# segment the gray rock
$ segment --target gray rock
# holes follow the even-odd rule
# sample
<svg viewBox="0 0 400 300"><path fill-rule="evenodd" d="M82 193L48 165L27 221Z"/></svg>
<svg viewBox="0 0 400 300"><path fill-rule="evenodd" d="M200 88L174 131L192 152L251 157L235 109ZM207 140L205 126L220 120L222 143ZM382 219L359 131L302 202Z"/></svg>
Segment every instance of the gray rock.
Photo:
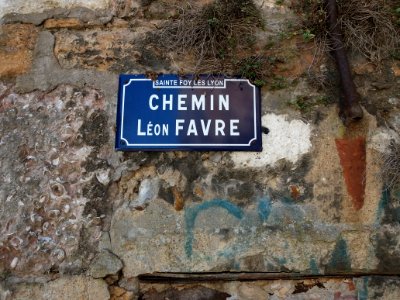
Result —
<svg viewBox="0 0 400 300"><path fill-rule="evenodd" d="M45 20L49 18L49 16L48 12L41 12L43 13L26 14L10 13L5 15L0 21L1 24L20 23L30 23L36 25L36 26L41 24Z"/></svg>
<svg viewBox="0 0 400 300"><path fill-rule="evenodd" d="M160 180L158 179L144 179L140 185L138 198L131 202L129 206L132 207L142 207L149 203L151 201L155 199L158 195L159 190L160 186Z"/></svg>
<svg viewBox="0 0 400 300"><path fill-rule="evenodd" d="M132 277L130 278L123 278L118 282L119 286L125 289L125 290L133 292L135 294L139 293L139 279L136 277Z"/></svg>
<svg viewBox="0 0 400 300"><path fill-rule="evenodd" d="M102 232L99 242L98 249L99 251L106 250L110 250L111 248L111 242L109 232Z"/></svg>
<svg viewBox="0 0 400 300"><path fill-rule="evenodd" d="M0 300L6 300L11 299L11 293L8 289L4 287L2 283L0 281Z"/></svg>
<svg viewBox="0 0 400 300"><path fill-rule="evenodd" d="M102 250L94 259L91 264L89 270L89 274L94 278L101 278L105 277L109 275L115 274L122 269L123 265L120 259L116 255L112 253L107 250Z"/></svg>
<svg viewBox="0 0 400 300"><path fill-rule="evenodd" d="M118 77L110 73L78 69L70 70L62 69L54 55L53 51L55 42L54 36L48 31L44 31L39 34L34 53L34 59L31 71L27 74L18 77L16 81L16 90L25 93L35 90L48 90L55 89L58 85L65 84L70 84L78 86L97 86L101 87L108 101L113 102L117 89Z"/></svg>
<svg viewBox="0 0 400 300"><path fill-rule="evenodd" d="M221 152L217 152L215 153L210 156L210 160L215 163L219 163L221 161L222 157L222 153Z"/></svg>
<svg viewBox="0 0 400 300"><path fill-rule="evenodd" d="M59 7L47 10L37 13L19 14L21 13L9 13L3 16L0 20L0 24L19 23L30 23L36 25L41 25L45 20L53 18L76 18L86 23L93 25L103 25L109 22L112 18L112 13L105 10L94 10L84 7L76 7L69 9Z"/></svg>

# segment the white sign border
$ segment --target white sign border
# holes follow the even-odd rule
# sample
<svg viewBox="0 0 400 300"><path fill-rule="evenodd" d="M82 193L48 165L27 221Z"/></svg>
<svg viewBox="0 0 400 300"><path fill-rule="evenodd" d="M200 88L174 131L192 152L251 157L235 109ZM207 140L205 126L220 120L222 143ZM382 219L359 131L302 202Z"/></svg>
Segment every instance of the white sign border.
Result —
<svg viewBox="0 0 400 300"><path fill-rule="evenodd" d="M224 86L207 87L201 86L202 87L184 86L179 86L173 87L169 86L165 87L161 86L154 86L153 82L153 88L161 89L166 88L191 88L214 89L222 89L226 88L226 81L241 82L245 82L250 85L253 89L253 98L254 128L254 137L246 144L131 144L128 140L123 137L124 116L125 96L125 90L132 82L137 81L152 81L151 79L139 78L131 78L128 83L124 84L122 93L121 122L121 133L120 140L125 142L126 146L131 146L167 147L187 146L206 147L214 146L219 147L230 146L235 147L239 147L250 146L253 141L257 139L257 131L256 116L257 112L256 101L256 86L251 83L248 79L228 79L224 78Z"/></svg>

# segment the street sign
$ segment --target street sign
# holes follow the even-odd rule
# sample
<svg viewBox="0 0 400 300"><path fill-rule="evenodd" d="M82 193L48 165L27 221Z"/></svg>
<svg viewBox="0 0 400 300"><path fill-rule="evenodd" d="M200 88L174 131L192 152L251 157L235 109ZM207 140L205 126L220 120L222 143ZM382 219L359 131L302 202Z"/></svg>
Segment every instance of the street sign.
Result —
<svg viewBox="0 0 400 300"><path fill-rule="evenodd" d="M211 150L262 151L260 111L260 90L246 79L229 78L208 75L196 76L161 75L154 79L148 78L144 75L120 75L117 118L116 149L124 151L157 150Z"/></svg>

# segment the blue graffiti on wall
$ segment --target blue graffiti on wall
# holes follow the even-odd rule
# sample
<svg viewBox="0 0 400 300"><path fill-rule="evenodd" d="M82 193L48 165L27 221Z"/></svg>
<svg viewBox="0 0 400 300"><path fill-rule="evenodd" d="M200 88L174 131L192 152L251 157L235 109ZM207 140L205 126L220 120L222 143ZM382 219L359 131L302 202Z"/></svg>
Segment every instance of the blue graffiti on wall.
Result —
<svg viewBox="0 0 400 300"><path fill-rule="evenodd" d="M347 243L344 239L340 237L336 244L334 249L330 260L327 266L327 271L333 271L331 272L340 271L349 271L351 268L351 263L348 251Z"/></svg>
<svg viewBox="0 0 400 300"><path fill-rule="evenodd" d="M185 214L186 232L185 251L187 256L189 257L192 255L192 251L194 238L193 231L195 226L195 222L198 215L202 212L211 208L217 208L217 207L221 208L226 209L228 213L232 215L238 219L242 219L244 214L243 210L239 207L226 200L216 199L209 201L205 202L193 207L186 209Z"/></svg>
<svg viewBox="0 0 400 300"><path fill-rule="evenodd" d="M384 212L386 208L389 203L390 197L390 193L389 189L385 188L384 188L382 192L381 198L379 203L376 217L376 223L377 225L381 223L384 216Z"/></svg>
<svg viewBox="0 0 400 300"><path fill-rule="evenodd" d="M258 214L260 218L263 222L267 221L268 218L271 212L271 201L267 198L265 197L261 199L258 204Z"/></svg>
<svg viewBox="0 0 400 300"><path fill-rule="evenodd" d="M369 277L363 277L361 283L358 280L357 288L358 300L367 300L368 298L368 285Z"/></svg>
<svg viewBox="0 0 400 300"><path fill-rule="evenodd" d="M194 233L193 233L197 216L202 212L212 208L222 208L226 210L229 214L233 216L239 220L243 219L244 215L243 209L227 200L221 199L214 199L186 209L185 213L186 233L185 248L185 252L188 257L192 256L193 251ZM263 222L267 221L268 218L271 212L271 202L268 197L264 197L259 200L257 208L257 212L260 220Z"/></svg>
<svg viewBox="0 0 400 300"><path fill-rule="evenodd" d="M195 233L196 221L200 214L210 209L212 214L214 208L221 208L238 221L238 226L233 229L241 234L235 236L235 239L221 251L213 252L212 256L219 257L230 260L237 270L241 268L236 259L241 257L245 253L250 240L251 244L260 233L265 237L276 232L281 230L294 236L306 237L310 234L324 234L325 231L330 239L336 239L336 244L324 269L320 264L315 256L310 251L309 264L309 272L312 274L320 274L324 272L329 272L347 271L351 270L351 255L346 241L341 235L343 228L334 224L326 223L319 221L314 221L315 213L311 204L307 209L307 205L295 203L292 199L284 198L277 202L273 203L269 197L265 196L260 199L254 204L253 209L244 209L225 199L216 199L208 201L186 208L185 213L185 231L186 231L184 248L186 257L192 258L195 239ZM375 226L380 224L384 218L385 211L390 203L390 196L400 198L400 191L391 194L387 189L383 189L379 203L377 206ZM271 269L276 268L276 264L281 265L286 264L286 259L291 260L291 257L274 257L269 254L262 263L267 266L271 263ZM199 259L210 259L210 256L202 256L200 253ZM261 242L262 240L254 242Z"/></svg>

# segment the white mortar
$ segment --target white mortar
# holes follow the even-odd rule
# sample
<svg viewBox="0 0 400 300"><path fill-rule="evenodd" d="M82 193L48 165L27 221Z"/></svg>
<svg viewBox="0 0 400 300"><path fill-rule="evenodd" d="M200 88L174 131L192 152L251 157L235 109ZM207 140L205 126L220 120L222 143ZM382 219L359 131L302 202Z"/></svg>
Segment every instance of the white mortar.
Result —
<svg viewBox="0 0 400 300"><path fill-rule="evenodd" d="M231 157L235 164L235 167L258 167L273 166L281 159L285 159L293 163L297 162L301 156L309 152L312 146L310 139L311 137L311 126L300 120L287 121L285 115L266 114L262 118L262 125L268 128L270 131L267 135L263 134L263 151L258 153L256 152L237 152L232 154Z"/></svg>

